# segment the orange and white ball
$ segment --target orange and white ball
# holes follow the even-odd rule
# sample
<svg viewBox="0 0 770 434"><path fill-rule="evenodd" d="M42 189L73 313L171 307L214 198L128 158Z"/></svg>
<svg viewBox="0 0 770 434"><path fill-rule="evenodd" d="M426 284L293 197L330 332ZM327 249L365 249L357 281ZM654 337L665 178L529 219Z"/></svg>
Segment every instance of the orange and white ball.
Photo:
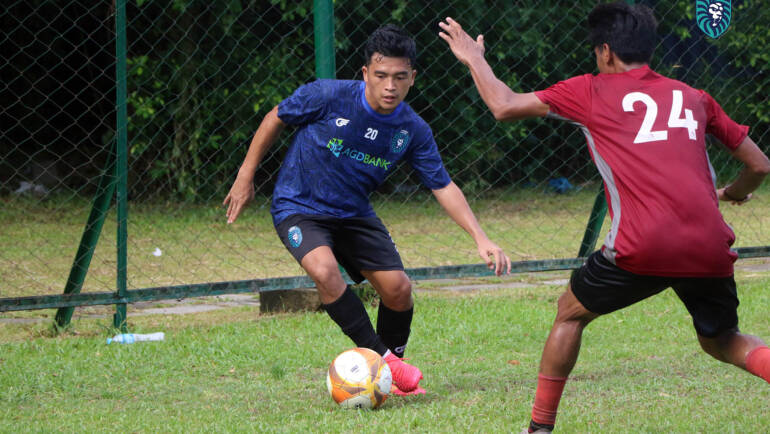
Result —
<svg viewBox="0 0 770 434"><path fill-rule="evenodd" d="M382 357L374 351L366 348L356 348L346 351L337 356L330 366L327 375L327 387L333 400L342 407L351 408L376 408L383 404L390 392L392 380L391 370Z"/></svg>

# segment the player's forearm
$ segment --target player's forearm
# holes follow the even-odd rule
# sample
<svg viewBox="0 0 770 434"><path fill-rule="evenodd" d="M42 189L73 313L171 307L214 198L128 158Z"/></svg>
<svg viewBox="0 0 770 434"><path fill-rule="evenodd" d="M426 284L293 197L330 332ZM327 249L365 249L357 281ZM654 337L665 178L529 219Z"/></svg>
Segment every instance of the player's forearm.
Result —
<svg viewBox="0 0 770 434"><path fill-rule="evenodd" d="M470 72L480 96L497 120L511 120L515 119L511 109L515 102L517 94L513 91L504 83L496 77L490 66L482 56L475 61L468 64Z"/></svg>
<svg viewBox="0 0 770 434"><path fill-rule="evenodd" d="M735 180L725 188L725 192L728 197L735 200L739 200L744 198L755 190L760 186L766 175L767 174L759 174L748 169L744 169Z"/></svg>
<svg viewBox="0 0 770 434"><path fill-rule="evenodd" d="M276 106L264 117L252 140L246 155L239 171L238 177L253 178L256 169L261 162L264 156L275 141L283 129L285 125L277 116L278 108Z"/></svg>
<svg viewBox="0 0 770 434"><path fill-rule="evenodd" d="M745 166L736 179L725 188L725 192L728 197L735 199L740 199L745 197L759 187L767 175L770 174L770 161L768 158L748 136L733 153L733 156L743 162Z"/></svg>
<svg viewBox="0 0 770 434"><path fill-rule="evenodd" d="M477 244L481 240L486 238L486 235L475 217L464 195L454 182L449 182L451 183L442 189L437 190L433 190L434 195L441 206L454 221L472 237Z"/></svg>
<svg viewBox="0 0 770 434"><path fill-rule="evenodd" d="M496 77L487 62L483 58L479 60L468 64L470 71L480 95L497 120L504 121L511 121L528 118L545 116L549 110L549 106L541 101L534 93L517 93Z"/></svg>

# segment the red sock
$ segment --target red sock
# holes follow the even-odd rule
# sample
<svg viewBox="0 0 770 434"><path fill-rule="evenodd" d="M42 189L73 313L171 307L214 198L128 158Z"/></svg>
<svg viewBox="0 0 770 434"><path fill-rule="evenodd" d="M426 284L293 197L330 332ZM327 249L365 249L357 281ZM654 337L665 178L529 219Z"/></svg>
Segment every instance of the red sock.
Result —
<svg viewBox="0 0 770 434"><path fill-rule="evenodd" d="M761 378L770 383L770 348L765 346L756 348L748 353L746 357L746 369L751 373Z"/></svg>
<svg viewBox="0 0 770 434"><path fill-rule="evenodd" d="M553 377L540 374L538 376L538 383L532 413L532 419L535 423L543 425L554 425L556 420L557 410L567 378L565 377Z"/></svg>

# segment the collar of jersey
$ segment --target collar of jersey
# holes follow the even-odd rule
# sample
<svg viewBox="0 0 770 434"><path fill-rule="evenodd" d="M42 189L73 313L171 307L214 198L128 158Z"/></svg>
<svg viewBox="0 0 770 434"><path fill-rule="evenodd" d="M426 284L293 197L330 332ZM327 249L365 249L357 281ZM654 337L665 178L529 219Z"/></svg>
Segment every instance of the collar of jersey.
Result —
<svg viewBox="0 0 770 434"><path fill-rule="evenodd" d="M395 119L401 111L404 104L403 101L394 109L394 111L388 114L382 114L377 112L371 107L366 99L365 94L365 82L361 81L360 84L360 96L361 102L364 108L369 114L378 119L382 121L389 121Z"/></svg>
<svg viewBox="0 0 770 434"><path fill-rule="evenodd" d="M634 78L640 78L650 73L655 74L655 72L649 67L650 66L646 64L644 65L630 70L623 73L629 75Z"/></svg>
<svg viewBox="0 0 770 434"><path fill-rule="evenodd" d="M651 69L648 64L646 64L628 71L627 72L632 74L633 75L643 75L651 71Z"/></svg>
<svg viewBox="0 0 770 434"><path fill-rule="evenodd" d="M644 65L637 68L632 69L624 72L616 73L600 73L596 76L629 76L635 79L639 79L649 74L653 76L658 76L658 74L647 65Z"/></svg>

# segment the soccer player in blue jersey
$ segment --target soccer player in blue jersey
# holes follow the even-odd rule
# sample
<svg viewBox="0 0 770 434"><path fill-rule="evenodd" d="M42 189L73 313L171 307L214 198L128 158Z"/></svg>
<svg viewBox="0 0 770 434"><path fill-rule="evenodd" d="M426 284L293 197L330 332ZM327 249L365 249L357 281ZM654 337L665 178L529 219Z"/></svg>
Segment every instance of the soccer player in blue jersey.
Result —
<svg viewBox="0 0 770 434"><path fill-rule="evenodd" d="M510 272L510 260L498 246L489 240L477 221L460 189L453 183L444 167L429 125L404 100L416 77L416 44L402 28L386 24L371 34L365 45L365 64L362 68L363 81L339 80L319 80L302 86L265 116L252 141L234 184L225 199L228 223L233 223L254 195L253 178L256 168L285 125L295 125L297 129L278 176L273 195L271 214L280 239L316 284L323 307L357 346L373 349L383 356L393 373L394 393L399 395L425 393L419 385L422 375L419 369L402 361L409 334L413 313L412 287L390 235L373 210L368 198L402 159L408 162L454 221L471 235L482 258L497 275ZM343 280L338 264L357 282L369 280L380 296L376 333L361 301Z"/></svg>

